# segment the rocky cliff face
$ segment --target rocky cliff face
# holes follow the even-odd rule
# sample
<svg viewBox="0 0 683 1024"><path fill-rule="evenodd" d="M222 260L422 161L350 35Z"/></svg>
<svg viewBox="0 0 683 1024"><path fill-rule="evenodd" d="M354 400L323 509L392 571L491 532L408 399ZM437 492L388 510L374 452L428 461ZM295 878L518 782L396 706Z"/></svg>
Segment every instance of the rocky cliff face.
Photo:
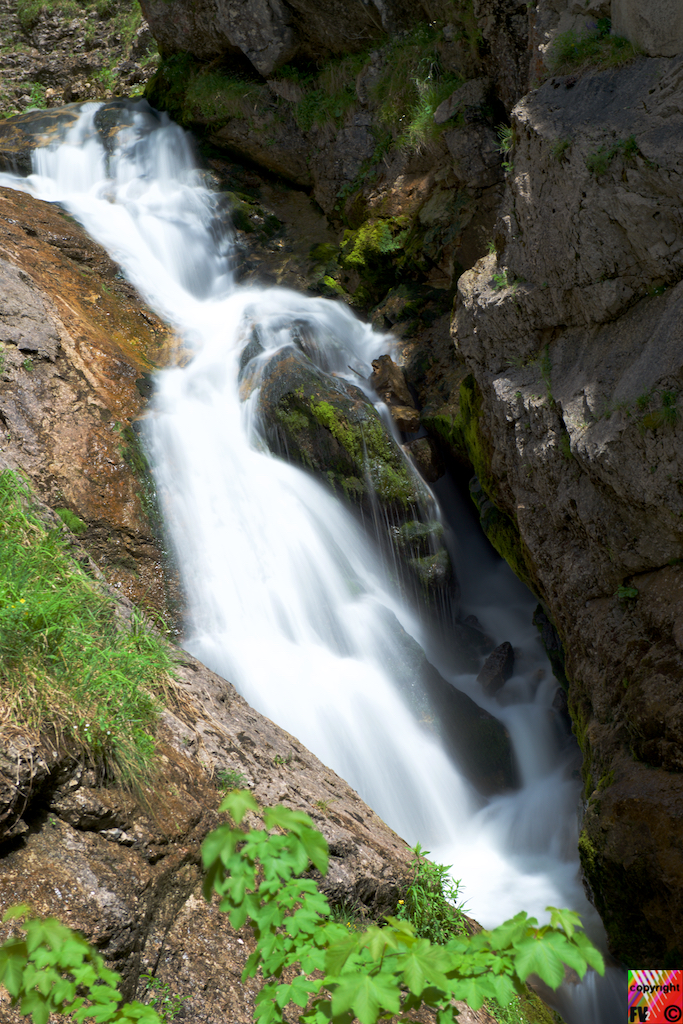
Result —
<svg viewBox="0 0 683 1024"><path fill-rule="evenodd" d="M683 820L680 731L683 669L679 575L683 541L681 483L681 258L683 234L678 197L681 171L679 143L683 126L682 59L640 59L625 70L551 79L523 99L511 113L515 142L505 199L495 236L498 253L483 259L459 280L454 342L470 371L476 402L465 409L471 456L488 497L516 528L526 570L562 635L567 659L570 710L584 755L585 809L580 851L587 882L605 921L614 950L627 962L674 963L683 945L679 922L683 864L680 855Z"/></svg>

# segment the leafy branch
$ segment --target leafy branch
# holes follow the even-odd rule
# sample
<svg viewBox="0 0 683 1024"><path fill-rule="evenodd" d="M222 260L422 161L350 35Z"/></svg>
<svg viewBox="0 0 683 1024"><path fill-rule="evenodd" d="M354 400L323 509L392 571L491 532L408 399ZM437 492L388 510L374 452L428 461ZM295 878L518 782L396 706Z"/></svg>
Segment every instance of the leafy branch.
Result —
<svg viewBox="0 0 683 1024"><path fill-rule="evenodd" d="M258 944L244 967L243 981L261 971L266 981L257 998L255 1015L259 1024L282 1024L285 1008L293 1002L302 1009L301 1024L349 1024L355 1016L363 1024L374 1024L381 1016L407 1012L424 1004L438 1010L438 1024L448 1024L457 1014L452 1000L463 1000L476 1011L487 998L506 1006L523 987L527 977L535 973L552 988L560 986L567 966L583 977L589 966L603 974L603 959L582 930L578 914L550 907L551 923L541 927L523 912L491 931L483 931L474 936L454 935L442 946L417 935L413 923L387 916L387 924L353 932L331 919L328 902L312 878L301 877L311 863L323 875L328 867L327 844L306 814L279 806L264 811L265 830L239 828L247 812L259 809L250 793L242 791L229 794L220 806L236 823L223 825L205 840L202 853L206 870L204 893L208 899L215 890L235 929L250 921ZM299 968L291 983L281 981L286 968ZM267 834L276 827L282 834Z"/></svg>

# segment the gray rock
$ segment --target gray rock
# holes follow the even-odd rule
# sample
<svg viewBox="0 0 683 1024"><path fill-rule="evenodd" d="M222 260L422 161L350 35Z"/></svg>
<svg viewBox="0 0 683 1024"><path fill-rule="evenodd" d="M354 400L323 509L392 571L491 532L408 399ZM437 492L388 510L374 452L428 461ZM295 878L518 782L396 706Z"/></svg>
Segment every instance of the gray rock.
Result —
<svg viewBox="0 0 683 1024"><path fill-rule="evenodd" d="M639 49L650 56L673 57L683 52L683 7L678 0L612 0L611 7L612 29L615 34L623 36Z"/></svg>
<svg viewBox="0 0 683 1024"><path fill-rule="evenodd" d="M491 81L487 78L478 78L469 81L457 89L437 107L434 113L434 120L436 124L443 124L461 111L468 107L481 107L485 103L491 87Z"/></svg>

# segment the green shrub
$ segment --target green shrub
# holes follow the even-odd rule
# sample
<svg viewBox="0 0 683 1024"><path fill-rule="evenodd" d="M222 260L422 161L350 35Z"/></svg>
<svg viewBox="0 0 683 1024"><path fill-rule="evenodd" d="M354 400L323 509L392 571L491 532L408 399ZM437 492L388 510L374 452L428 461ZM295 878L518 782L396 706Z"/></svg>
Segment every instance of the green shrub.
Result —
<svg viewBox="0 0 683 1024"><path fill-rule="evenodd" d="M241 772L231 769L224 769L219 771L215 774L220 790L229 790L245 788L246 778Z"/></svg>
<svg viewBox="0 0 683 1024"><path fill-rule="evenodd" d="M424 851L418 843L414 849L413 876L400 901L396 916L400 920L410 921L419 937L428 939L432 943L445 944L453 935L465 933L462 905L458 903L460 882L451 879L449 866L434 864L426 860L430 851Z"/></svg>
<svg viewBox="0 0 683 1024"><path fill-rule="evenodd" d="M371 91L372 98L378 109L379 121L389 126L400 147L415 151L424 148L436 139L444 127L435 124L433 114L442 101L464 82L464 77L444 71L440 58L439 47L442 32L430 26L420 25L404 37L393 39L384 52L383 68Z"/></svg>
<svg viewBox="0 0 683 1024"><path fill-rule="evenodd" d="M37 733L48 727L82 753L106 778L136 784L149 774L154 752L153 731L161 709L156 696L170 695L172 663L167 647L134 615L124 624L112 599L106 596L69 554L69 541L60 529L45 524L31 504L30 491L17 474L8 470L0 474L0 671L3 681L0 705L3 720L19 724Z"/></svg>
<svg viewBox="0 0 683 1024"><path fill-rule="evenodd" d="M611 24L609 19L600 19L593 28L586 28L582 32L568 31L555 37L550 50L548 65L552 74L561 75L590 68L598 70L622 66L635 58L636 50L630 42L623 37L611 35Z"/></svg>

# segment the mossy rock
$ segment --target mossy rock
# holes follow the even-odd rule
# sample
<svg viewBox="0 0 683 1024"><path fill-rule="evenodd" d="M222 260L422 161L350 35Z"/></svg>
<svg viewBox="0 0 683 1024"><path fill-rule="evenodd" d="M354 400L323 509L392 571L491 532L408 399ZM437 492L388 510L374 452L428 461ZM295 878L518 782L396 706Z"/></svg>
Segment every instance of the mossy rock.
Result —
<svg viewBox="0 0 683 1024"><path fill-rule="evenodd" d="M317 367L297 346L284 347L258 368L261 379L258 406L264 438L273 452L309 470L360 515L380 542L395 549L398 583L410 593L454 617L453 604L457 596L457 586L443 542L433 499L406 459L370 401L358 387ZM423 532L420 544L397 540L411 523L407 536ZM250 375L249 360L240 369L246 381Z"/></svg>

